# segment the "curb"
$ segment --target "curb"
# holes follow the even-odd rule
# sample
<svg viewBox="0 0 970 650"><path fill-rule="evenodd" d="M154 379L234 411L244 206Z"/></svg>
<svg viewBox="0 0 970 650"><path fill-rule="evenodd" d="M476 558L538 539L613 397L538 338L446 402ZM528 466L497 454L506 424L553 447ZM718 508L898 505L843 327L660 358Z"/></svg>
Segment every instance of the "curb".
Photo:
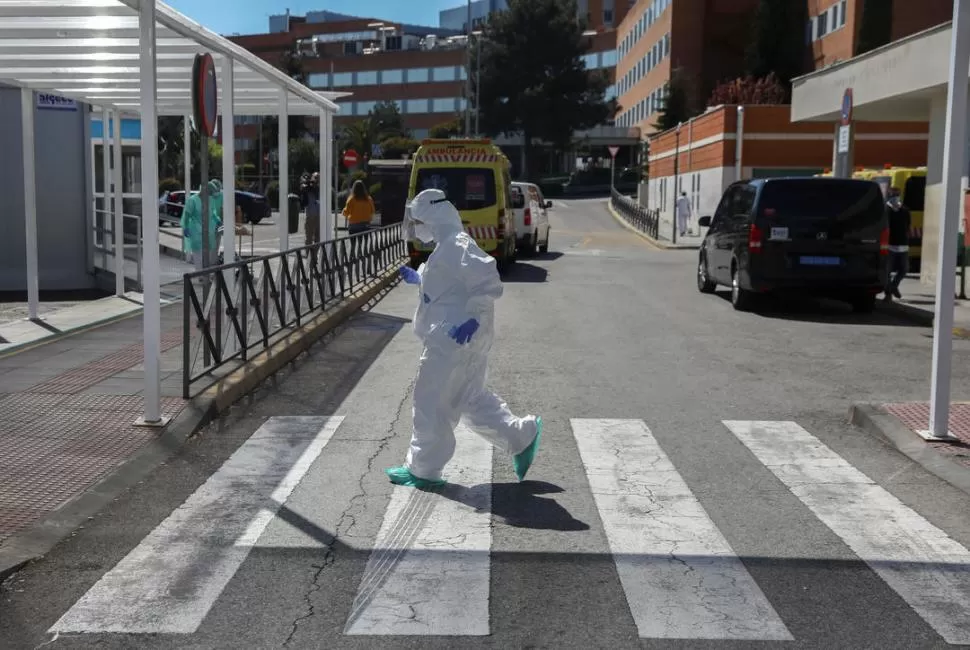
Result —
<svg viewBox="0 0 970 650"><path fill-rule="evenodd" d="M0 547L0 583L29 563L42 557L121 494L142 480L175 453L191 438L235 403L289 363L398 281L398 276L393 266L382 279L373 282L338 305L312 319L306 324L280 338L269 347L189 401L171 423L162 429L159 436L93 486L48 515L34 525L7 538Z"/></svg>
<svg viewBox="0 0 970 650"><path fill-rule="evenodd" d="M970 495L970 469L951 459L937 452L928 444L894 418L873 404L855 404L850 407L849 417L851 424L873 435L885 440L906 456L934 475Z"/></svg>
<svg viewBox="0 0 970 650"><path fill-rule="evenodd" d="M656 239L637 229L630 224L621 216L616 211L613 207L610 200L607 200L606 205L609 212L618 223L627 229L636 234L655 247L661 250L699 250L701 244L693 245L682 245L670 244Z"/></svg>

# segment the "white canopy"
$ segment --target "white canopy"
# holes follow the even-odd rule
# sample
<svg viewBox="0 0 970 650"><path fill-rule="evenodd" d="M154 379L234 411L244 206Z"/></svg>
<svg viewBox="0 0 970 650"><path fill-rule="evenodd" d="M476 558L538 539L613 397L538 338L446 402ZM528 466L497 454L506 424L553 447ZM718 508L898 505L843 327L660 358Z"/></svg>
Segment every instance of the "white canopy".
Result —
<svg viewBox="0 0 970 650"><path fill-rule="evenodd" d="M140 113L139 21L140 0L0 0L0 82L64 96L95 105L113 107L125 113ZM195 54L207 52L212 55L221 78L225 56L233 59L234 115L279 115L282 89L287 91L287 114L319 116L321 109L334 114L338 109L333 99L347 93L321 93L310 89L243 48L212 32L159 1L156 5L156 44L157 115L192 115L191 72ZM221 104L223 91L220 83L219 91Z"/></svg>

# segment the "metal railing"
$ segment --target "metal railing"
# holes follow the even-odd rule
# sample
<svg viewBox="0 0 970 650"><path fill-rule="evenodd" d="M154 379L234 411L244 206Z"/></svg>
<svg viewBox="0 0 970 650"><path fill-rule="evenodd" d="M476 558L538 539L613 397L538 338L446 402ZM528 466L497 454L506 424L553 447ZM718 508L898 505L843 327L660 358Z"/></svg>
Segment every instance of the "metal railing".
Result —
<svg viewBox="0 0 970 650"><path fill-rule="evenodd" d="M115 241L114 212L95 208L92 227L93 263L97 269L114 273ZM123 214L123 234L124 274L126 278L135 282L136 289L140 291L142 287L142 219L139 215Z"/></svg>
<svg viewBox="0 0 970 650"><path fill-rule="evenodd" d="M183 276L183 396L188 400L192 384L234 362L246 362L253 349L266 349L279 333L299 327L310 317L337 304L364 286L398 269L408 255L401 224L397 223L350 236L188 273Z"/></svg>
<svg viewBox="0 0 970 650"><path fill-rule="evenodd" d="M610 201L613 208L618 214L632 226L649 236L655 239L659 238L660 209L649 209L641 206L633 200L619 193L616 189L612 189Z"/></svg>

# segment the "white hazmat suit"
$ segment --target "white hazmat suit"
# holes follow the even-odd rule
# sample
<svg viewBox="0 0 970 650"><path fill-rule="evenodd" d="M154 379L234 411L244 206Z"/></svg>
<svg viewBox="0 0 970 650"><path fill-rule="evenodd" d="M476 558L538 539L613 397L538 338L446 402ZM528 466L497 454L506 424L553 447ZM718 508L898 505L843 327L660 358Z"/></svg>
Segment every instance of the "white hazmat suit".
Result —
<svg viewBox="0 0 970 650"><path fill-rule="evenodd" d="M501 398L486 389L487 360L494 334L494 301L502 295L503 287L494 258L483 252L464 230L459 213L441 190L429 189L418 194L408 206L407 225L424 242L437 242L429 258L416 272L407 266L400 271L406 282L420 285L420 299L414 318L414 331L424 344L414 391L413 434L405 466L385 470L393 483L421 487L442 484L441 471L455 453L454 429L463 415L471 429L497 447L511 454L516 473L521 481L536 454L542 427L541 417L516 417Z"/></svg>

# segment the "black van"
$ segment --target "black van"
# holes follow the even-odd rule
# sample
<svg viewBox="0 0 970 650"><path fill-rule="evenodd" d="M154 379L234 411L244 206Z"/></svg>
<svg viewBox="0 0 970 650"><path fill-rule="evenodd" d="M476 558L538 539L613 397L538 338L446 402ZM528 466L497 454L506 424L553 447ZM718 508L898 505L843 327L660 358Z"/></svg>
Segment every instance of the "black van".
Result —
<svg viewBox="0 0 970 650"><path fill-rule="evenodd" d="M771 292L794 292L846 300L859 312L872 312L876 297L885 287L888 271L888 219L883 195L878 185L872 181L820 177L763 179L735 182L725 191L713 217L702 217L698 224L709 229L700 250L697 274L698 290L711 294L719 284L732 287L731 301L736 310L749 310L759 295Z"/></svg>

